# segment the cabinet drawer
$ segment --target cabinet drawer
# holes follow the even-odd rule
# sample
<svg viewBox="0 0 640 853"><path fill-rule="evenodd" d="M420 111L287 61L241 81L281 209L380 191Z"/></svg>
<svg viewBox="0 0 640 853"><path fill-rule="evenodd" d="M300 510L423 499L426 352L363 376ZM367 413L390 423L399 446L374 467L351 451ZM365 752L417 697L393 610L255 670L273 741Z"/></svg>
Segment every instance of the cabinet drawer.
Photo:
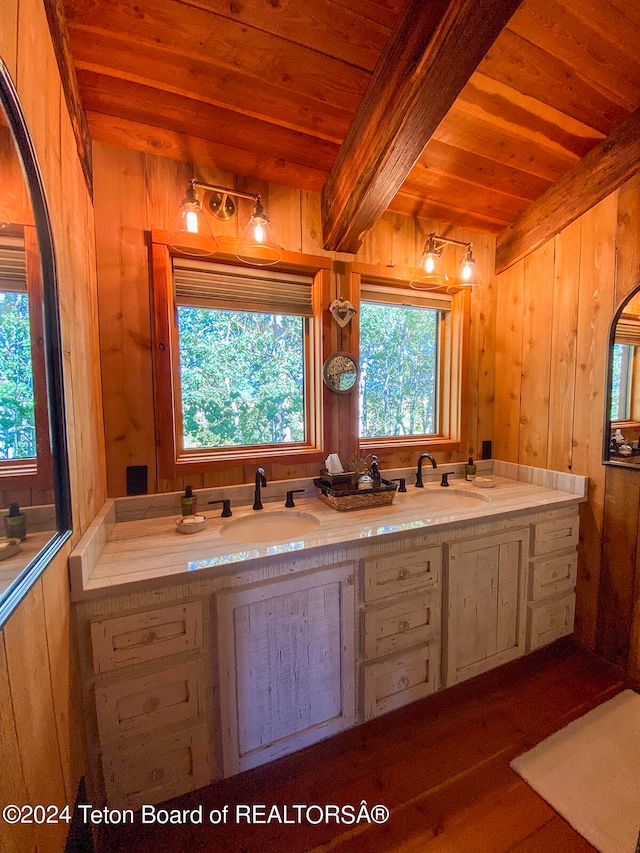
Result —
<svg viewBox="0 0 640 853"><path fill-rule="evenodd" d="M567 554L531 561L530 582L530 599L535 601L553 596L566 591L572 591L575 586L577 574L577 553L574 551Z"/></svg>
<svg viewBox="0 0 640 853"><path fill-rule="evenodd" d="M149 739L131 748L122 748L103 751L102 761L108 805L113 808L129 807L135 809L144 804L154 804L191 791L212 782L212 762L206 730L202 727L158 739Z"/></svg>
<svg viewBox="0 0 640 853"><path fill-rule="evenodd" d="M202 608L199 600L145 611L125 616L92 620L91 627L94 669L98 673L202 647Z"/></svg>
<svg viewBox="0 0 640 853"><path fill-rule="evenodd" d="M575 609L575 596L572 591L552 600L529 604L527 626L527 651L531 651L547 644L561 637L570 634L573 630Z"/></svg>
<svg viewBox="0 0 640 853"><path fill-rule="evenodd" d="M370 719L421 698L435 691L438 686L438 674L440 666L440 644L434 641L401 653L385 660L366 664L364 668L364 689L365 719Z"/></svg>
<svg viewBox="0 0 640 853"><path fill-rule="evenodd" d="M101 743L105 744L123 737L139 735L151 730L195 718L199 714L201 692L199 667L194 663L190 663L102 687L96 687L96 710Z"/></svg>
<svg viewBox="0 0 640 853"><path fill-rule="evenodd" d="M534 556L543 555L577 546L579 531L579 516L576 511L551 520L537 523L533 525L532 552Z"/></svg>
<svg viewBox="0 0 640 853"><path fill-rule="evenodd" d="M419 587L434 586L438 584L440 579L442 556L441 546L410 550L364 559L364 576L365 600L369 601L388 596Z"/></svg>
<svg viewBox="0 0 640 853"><path fill-rule="evenodd" d="M439 591L420 593L384 601L367 607L364 612L364 658L374 658L390 654L420 643L439 638L441 622L441 596Z"/></svg>

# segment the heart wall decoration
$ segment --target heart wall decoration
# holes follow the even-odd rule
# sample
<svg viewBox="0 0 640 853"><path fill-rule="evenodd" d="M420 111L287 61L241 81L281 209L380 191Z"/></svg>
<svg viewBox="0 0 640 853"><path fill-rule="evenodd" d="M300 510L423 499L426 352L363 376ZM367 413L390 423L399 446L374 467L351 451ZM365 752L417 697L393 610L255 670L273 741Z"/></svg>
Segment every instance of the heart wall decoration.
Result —
<svg viewBox="0 0 640 853"><path fill-rule="evenodd" d="M357 312L350 301L342 299L334 299L329 308L330 311L335 320L342 329L350 322L352 318Z"/></svg>

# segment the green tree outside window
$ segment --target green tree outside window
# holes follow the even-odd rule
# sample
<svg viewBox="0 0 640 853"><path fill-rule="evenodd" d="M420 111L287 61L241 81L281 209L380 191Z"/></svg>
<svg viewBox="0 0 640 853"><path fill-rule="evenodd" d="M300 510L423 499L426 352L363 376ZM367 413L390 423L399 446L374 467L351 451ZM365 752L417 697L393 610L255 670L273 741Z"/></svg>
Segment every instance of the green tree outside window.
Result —
<svg viewBox="0 0 640 853"><path fill-rule="evenodd" d="M438 310L419 307L362 302L360 313L360 437L367 438L435 434L437 420L437 370Z"/></svg>
<svg viewBox="0 0 640 853"><path fill-rule="evenodd" d="M28 296L24 293L0 291L0 460L36 458L35 419Z"/></svg>
<svg viewBox="0 0 640 853"><path fill-rule="evenodd" d="M227 447L250 445L295 443L305 440L304 403L304 321L302 317L179 306L178 311L179 345L184 449Z"/></svg>

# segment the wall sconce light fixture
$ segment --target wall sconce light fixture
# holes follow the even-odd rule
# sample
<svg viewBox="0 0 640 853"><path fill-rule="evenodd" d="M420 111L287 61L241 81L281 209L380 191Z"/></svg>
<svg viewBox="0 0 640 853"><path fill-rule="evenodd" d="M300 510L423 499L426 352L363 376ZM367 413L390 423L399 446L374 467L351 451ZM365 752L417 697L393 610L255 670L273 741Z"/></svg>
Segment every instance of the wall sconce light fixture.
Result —
<svg viewBox="0 0 640 853"><path fill-rule="evenodd" d="M212 192L209 209L216 218L227 221L236 214L236 205L232 197L244 198L254 201L254 209L236 249L236 257L247 264L262 266L277 263L282 257L282 251L275 241L259 194L248 193L202 182L192 179L187 189L174 222L167 238L168 245L180 254L195 257L206 257L215 254L219 249L219 244L212 230L199 198L197 188Z"/></svg>
<svg viewBox="0 0 640 853"><path fill-rule="evenodd" d="M427 290L445 287L455 290L462 287L481 287L482 283L472 251L472 243L461 241L439 236L434 231L427 236L422 256L415 275L409 285L413 288L419 290ZM447 274L441 257L442 247L447 244L464 247L465 253L463 260L459 266L455 277L451 280Z"/></svg>

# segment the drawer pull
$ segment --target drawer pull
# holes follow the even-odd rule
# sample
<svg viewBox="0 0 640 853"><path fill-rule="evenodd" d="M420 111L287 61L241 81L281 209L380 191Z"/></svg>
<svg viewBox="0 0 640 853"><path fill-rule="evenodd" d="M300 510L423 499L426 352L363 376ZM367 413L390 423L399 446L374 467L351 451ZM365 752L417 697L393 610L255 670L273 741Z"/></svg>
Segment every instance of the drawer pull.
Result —
<svg viewBox="0 0 640 853"><path fill-rule="evenodd" d="M557 576L557 572L553 572L552 574L552 578L555 579L556 579L558 575Z"/></svg>
<svg viewBox="0 0 640 853"><path fill-rule="evenodd" d="M406 579L410 577L410 570L406 568L404 568L399 571L398 576L399 579L402 580Z"/></svg>
<svg viewBox="0 0 640 853"><path fill-rule="evenodd" d="M145 714L149 714L157 710L160 704L160 698L157 696L153 696L143 703L143 711Z"/></svg>
<svg viewBox="0 0 640 853"><path fill-rule="evenodd" d="M150 775L151 781L155 783L161 782L165 774L164 769L160 767L155 767Z"/></svg>
<svg viewBox="0 0 640 853"><path fill-rule="evenodd" d="M406 676L404 676L399 679L398 683L398 687L401 689L407 689L409 686L409 678Z"/></svg>
<svg viewBox="0 0 640 853"><path fill-rule="evenodd" d="M399 625L399 629L402 631L407 631L410 627L410 621L405 619L401 621Z"/></svg>
<svg viewBox="0 0 640 853"><path fill-rule="evenodd" d="M147 645L152 643L156 641L157 637L157 633L154 629L144 634L142 638L142 643Z"/></svg>

